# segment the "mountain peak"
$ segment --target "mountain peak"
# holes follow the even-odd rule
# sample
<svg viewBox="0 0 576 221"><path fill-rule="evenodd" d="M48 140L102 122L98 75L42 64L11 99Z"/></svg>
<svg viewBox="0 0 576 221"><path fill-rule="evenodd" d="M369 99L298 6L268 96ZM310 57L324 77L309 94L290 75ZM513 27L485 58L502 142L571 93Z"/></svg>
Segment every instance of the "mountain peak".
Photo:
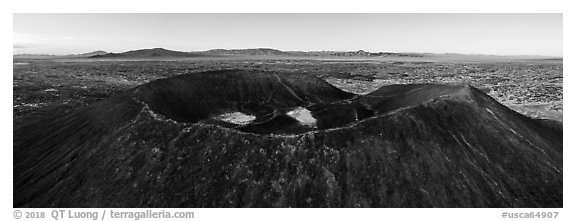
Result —
<svg viewBox="0 0 576 221"><path fill-rule="evenodd" d="M164 48L151 48L149 49L141 49L129 51L121 53L110 53L92 56L92 58L180 58L199 57L206 56L206 55L199 53L186 52L169 50Z"/></svg>

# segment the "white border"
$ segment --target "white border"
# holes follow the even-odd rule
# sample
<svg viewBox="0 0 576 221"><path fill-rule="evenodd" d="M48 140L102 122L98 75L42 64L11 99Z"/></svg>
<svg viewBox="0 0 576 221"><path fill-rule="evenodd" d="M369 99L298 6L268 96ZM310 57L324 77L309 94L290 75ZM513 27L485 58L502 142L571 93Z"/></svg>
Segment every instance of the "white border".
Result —
<svg viewBox="0 0 576 221"><path fill-rule="evenodd" d="M499 213L506 211L561 211L558 220L576 220L574 202L574 191L571 187L576 186L574 179L574 140L569 132L574 131L574 119L571 115L574 111L574 67L574 27L574 7L568 1L500 0L469 1L453 0L427 1L423 0L409 0L388 2L359 0L351 1L313 1L309 0L277 1L262 0L226 1L219 0L195 2L166 0L162 1L127 1L109 0L87 1L70 0L58 1L39 1L22 0L2 3L2 70L1 74L2 124L2 153L1 168L6 177L12 176L12 74L12 49L8 48L12 43L12 13L19 12L38 13L47 12L84 13L107 12L134 12L209 13L217 12L224 13L239 12L244 13L299 12L346 13L353 12L376 13L535 13L564 13L564 100L564 131L565 135L564 148L564 208L560 209L194 209L196 216L195 220L307 220L311 219L334 220L480 220L501 220ZM12 195L12 182L7 178L1 184L3 193L1 203L3 209L0 215L5 220L13 220Z"/></svg>

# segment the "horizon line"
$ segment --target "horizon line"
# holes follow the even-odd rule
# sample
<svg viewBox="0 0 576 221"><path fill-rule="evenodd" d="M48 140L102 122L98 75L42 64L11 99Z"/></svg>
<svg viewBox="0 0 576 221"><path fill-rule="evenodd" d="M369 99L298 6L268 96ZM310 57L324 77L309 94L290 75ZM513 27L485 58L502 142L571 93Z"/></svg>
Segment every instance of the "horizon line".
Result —
<svg viewBox="0 0 576 221"><path fill-rule="evenodd" d="M472 53L452 52L441 52L437 53L431 52L407 52L385 51L380 51L374 52L363 49L351 50L287 50L283 50L276 48L263 47L245 48L215 48L204 50L183 51L176 49L170 49L163 47L150 47L148 48L144 48L132 49L120 52L114 52L103 50L91 50L86 52L76 53L61 54L39 53L25 53L13 54L13 56L22 55L52 56L63 56L80 55L95 52L100 52L113 53L117 54L132 51L144 50L161 49L172 51L183 52L187 53L200 52L206 52L212 50L245 50L264 49L268 49L275 50L283 52L303 52L307 53L316 52L357 52L361 51L369 53L385 53L408 54L417 54L448 55L453 54L457 55L478 56L488 56L511 57L533 56L536 57L546 57L563 58L563 55L552 55L530 54L508 54L504 55L494 54Z"/></svg>

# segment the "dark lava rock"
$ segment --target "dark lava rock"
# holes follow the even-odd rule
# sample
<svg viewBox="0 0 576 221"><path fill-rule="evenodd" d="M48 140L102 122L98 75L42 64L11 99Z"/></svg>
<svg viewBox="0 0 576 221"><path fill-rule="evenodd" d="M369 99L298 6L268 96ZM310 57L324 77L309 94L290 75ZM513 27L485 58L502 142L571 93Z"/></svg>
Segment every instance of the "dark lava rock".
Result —
<svg viewBox="0 0 576 221"><path fill-rule="evenodd" d="M562 207L562 127L528 118L509 109L472 86L455 86L424 84L387 86L367 95L360 96L344 92L317 78L308 75L230 70L190 74L151 82L62 117L46 119L14 129L14 207ZM244 124L224 121L216 116L237 111L254 119ZM286 113L296 108L304 108L313 116L314 124L306 124Z"/></svg>

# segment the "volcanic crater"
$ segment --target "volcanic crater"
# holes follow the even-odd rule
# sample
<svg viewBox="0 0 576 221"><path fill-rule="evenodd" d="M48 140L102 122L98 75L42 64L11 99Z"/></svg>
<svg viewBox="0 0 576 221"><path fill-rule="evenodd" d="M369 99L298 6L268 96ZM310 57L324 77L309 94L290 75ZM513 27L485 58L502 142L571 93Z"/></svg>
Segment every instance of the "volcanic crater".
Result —
<svg viewBox="0 0 576 221"><path fill-rule="evenodd" d="M62 117L41 120L14 129L14 207L443 207L562 207L562 127L556 124L526 117L509 109L474 87L430 84L389 85L366 95L358 95L342 91L319 78L304 74L235 70L224 70L188 74L150 82Z"/></svg>
<svg viewBox="0 0 576 221"><path fill-rule="evenodd" d="M252 72L234 70L228 71L213 72L182 76L174 78L159 80L151 84L144 85L135 89L136 98L150 107L154 111L168 118L179 122L212 124L235 129L243 132L261 134L292 135L317 130L341 127L351 122L360 120L372 116L375 112L363 103L355 100L358 96L350 93L344 92L318 78L300 74L281 74L269 72Z"/></svg>

